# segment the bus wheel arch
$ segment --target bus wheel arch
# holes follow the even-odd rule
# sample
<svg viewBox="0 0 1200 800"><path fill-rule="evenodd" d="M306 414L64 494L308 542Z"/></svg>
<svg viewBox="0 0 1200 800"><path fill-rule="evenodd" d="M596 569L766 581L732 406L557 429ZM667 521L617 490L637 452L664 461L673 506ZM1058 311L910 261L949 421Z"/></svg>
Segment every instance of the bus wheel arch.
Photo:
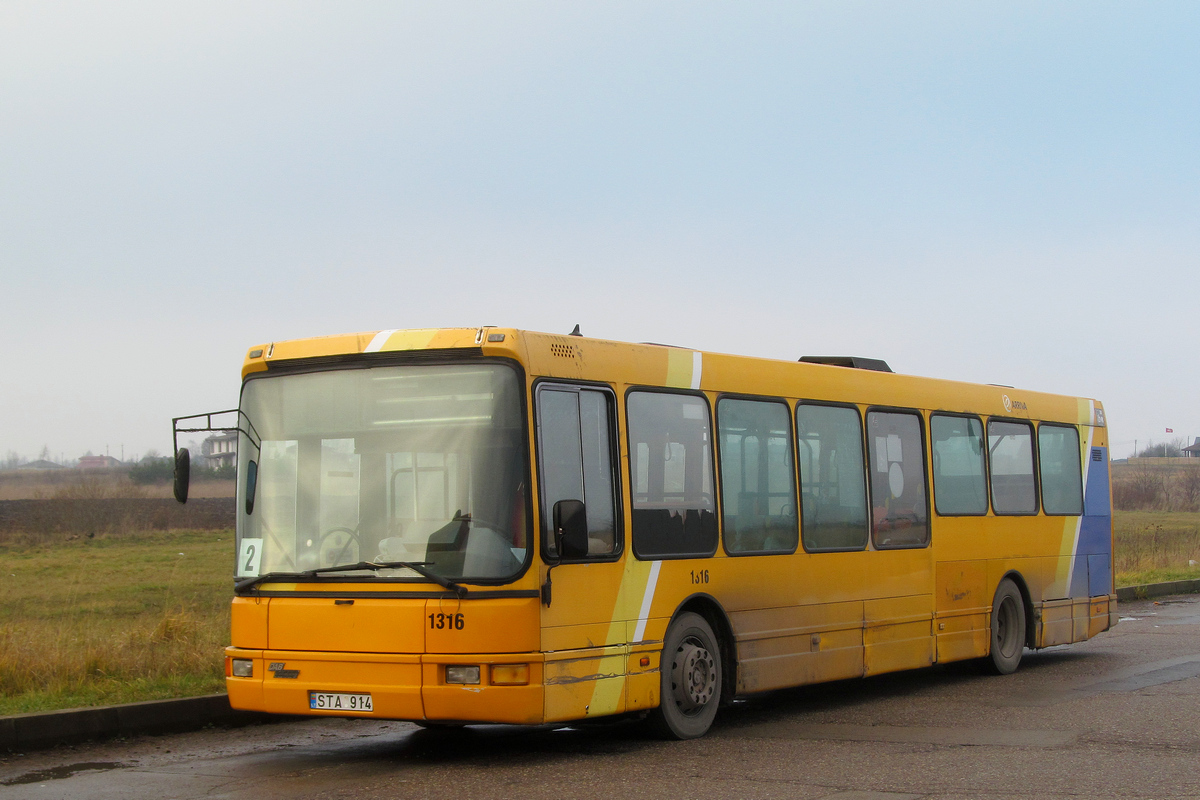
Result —
<svg viewBox="0 0 1200 800"><path fill-rule="evenodd" d="M1025 616L1025 646L1030 649L1036 649L1037 636L1036 625L1037 618L1035 614L1032 598L1028 585L1021 573L1011 569L1004 577L1012 581L1020 593Z"/></svg>
<svg viewBox="0 0 1200 800"><path fill-rule="evenodd" d="M1009 572L999 581L994 595L990 617L990 643L987 661L992 671L998 674L1011 674L1019 666L1025 647L1030 647L1033 634L1033 619L1027 586L1019 573Z"/></svg>
<svg viewBox="0 0 1200 800"><path fill-rule="evenodd" d="M677 609L668 626L664 639L659 671L660 679L659 705L650 714L649 723L657 733L667 738L678 739L697 738L707 733L728 690L729 633L723 612L712 598L706 600L690 599Z"/></svg>
<svg viewBox="0 0 1200 800"><path fill-rule="evenodd" d="M732 703L737 691L737 666L736 643L728 617L722 606L709 594L697 594L688 598L680 605L672 619L672 624L682 613L689 612L695 613L705 618L716 636L721 653L722 667L722 687L720 701L723 706Z"/></svg>

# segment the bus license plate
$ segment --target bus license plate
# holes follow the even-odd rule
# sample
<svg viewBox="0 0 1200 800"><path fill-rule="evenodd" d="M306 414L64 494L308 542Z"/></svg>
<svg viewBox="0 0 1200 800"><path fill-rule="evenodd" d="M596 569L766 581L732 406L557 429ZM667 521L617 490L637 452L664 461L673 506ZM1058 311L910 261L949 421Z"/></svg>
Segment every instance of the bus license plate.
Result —
<svg viewBox="0 0 1200 800"><path fill-rule="evenodd" d="M310 709L321 710L346 711L356 711L369 712L373 711L372 698L369 693L332 693L310 692Z"/></svg>

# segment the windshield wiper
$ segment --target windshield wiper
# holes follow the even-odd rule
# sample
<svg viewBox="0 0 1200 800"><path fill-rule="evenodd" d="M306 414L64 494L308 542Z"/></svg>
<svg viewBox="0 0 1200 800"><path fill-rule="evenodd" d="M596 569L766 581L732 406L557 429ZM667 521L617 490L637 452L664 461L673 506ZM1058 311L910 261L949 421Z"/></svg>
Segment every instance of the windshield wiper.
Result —
<svg viewBox="0 0 1200 800"><path fill-rule="evenodd" d="M274 572L241 580L235 583L235 592L242 592L268 581L279 579L293 579L311 577L320 574L365 570L373 571L391 568L407 568L417 573L428 580L454 592L460 599L468 594L467 588L449 579L424 568L429 562L390 561L388 562L360 562L353 564L313 569L300 572Z"/></svg>

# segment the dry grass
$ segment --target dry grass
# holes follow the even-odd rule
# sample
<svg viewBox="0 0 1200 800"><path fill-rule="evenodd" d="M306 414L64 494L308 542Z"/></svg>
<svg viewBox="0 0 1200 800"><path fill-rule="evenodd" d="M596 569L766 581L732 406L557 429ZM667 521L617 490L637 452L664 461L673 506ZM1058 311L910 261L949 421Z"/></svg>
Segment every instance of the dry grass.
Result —
<svg viewBox="0 0 1200 800"><path fill-rule="evenodd" d="M58 484L49 499L84 500L107 499L142 499L148 497L147 487L137 485L130 482L124 476L82 473L74 480Z"/></svg>
<svg viewBox="0 0 1200 800"><path fill-rule="evenodd" d="M1200 511L1200 459L1180 459L1142 459L1130 464L1114 464L1112 471L1112 495L1114 508L1125 511L1165 511L1188 512Z"/></svg>
<svg viewBox="0 0 1200 800"><path fill-rule="evenodd" d="M15 500L81 497L90 499L103 498L172 498L172 486L168 483L138 485L131 482L126 472L110 471L83 472L76 470L48 472L31 472L16 470L0 471L0 500ZM198 498L235 496L235 480L195 480L190 485L189 496Z"/></svg>
<svg viewBox="0 0 1200 800"><path fill-rule="evenodd" d="M1117 586L1127 586L1166 581L1200 578L1200 512L1130 511L1114 511L1113 517L1115 542L1114 565Z"/></svg>
<svg viewBox="0 0 1200 800"><path fill-rule="evenodd" d="M201 694L223 690L222 650L228 640L232 531L100 535L93 539L58 540L48 543L0 546L0 714Z"/></svg>

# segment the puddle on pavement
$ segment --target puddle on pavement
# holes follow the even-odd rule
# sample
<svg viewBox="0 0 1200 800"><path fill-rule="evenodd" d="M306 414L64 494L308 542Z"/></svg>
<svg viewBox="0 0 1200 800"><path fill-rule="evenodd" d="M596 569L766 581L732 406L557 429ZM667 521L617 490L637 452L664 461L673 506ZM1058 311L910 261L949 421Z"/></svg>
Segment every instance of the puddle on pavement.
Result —
<svg viewBox="0 0 1200 800"><path fill-rule="evenodd" d="M83 762L30 772L20 776L0 781L0 785L24 785L66 778L81 772L96 771L107 771L125 767L131 765L121 762Z"/></svg>

